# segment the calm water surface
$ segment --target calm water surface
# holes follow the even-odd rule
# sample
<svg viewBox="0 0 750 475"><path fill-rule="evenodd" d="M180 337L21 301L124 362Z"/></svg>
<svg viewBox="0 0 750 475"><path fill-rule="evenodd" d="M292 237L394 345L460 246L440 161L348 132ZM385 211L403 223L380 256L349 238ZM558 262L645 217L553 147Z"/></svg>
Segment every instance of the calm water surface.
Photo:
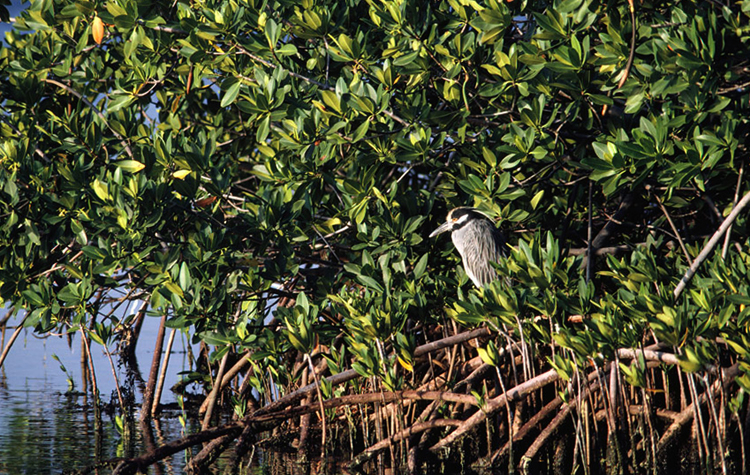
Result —
<svg viewBox="0 0 750 475"><path fill-rule="evenodd" d="M97 424L90 393L83 393L81 385L80 340L76 334L70 347L66 338L54 337L39 339L27 330L16 340L0 372L0 474L47 474L80 469L97 461L123 456L132 456L144 452L141 433L130 439L121 437L114 424L114 414L105 410L101 416L101 424ZM108 359L100 346L92 343L91 348L102 402L106 405L111 402L117 407L116 387ZM175 340L161 403L175 403L176 398L169 388L179 380L178 372L189 369L184 338L178 335ZM142 373L147 373L151 361L159 319L146 318L138 345L137 357ZM178 413L164 414L154 425L154 436L157 442L166 442L181 437L183 428L177 417ZM185 456L181 453L157 469L161 473L181 473ZM117 368L118 378L122 384L126 377L123 368ZM9 338L13 330L7 330L3 346ZM141 393L137 391L136 400L140 401ZM69 379L75 383L70 391Z"/></svg>

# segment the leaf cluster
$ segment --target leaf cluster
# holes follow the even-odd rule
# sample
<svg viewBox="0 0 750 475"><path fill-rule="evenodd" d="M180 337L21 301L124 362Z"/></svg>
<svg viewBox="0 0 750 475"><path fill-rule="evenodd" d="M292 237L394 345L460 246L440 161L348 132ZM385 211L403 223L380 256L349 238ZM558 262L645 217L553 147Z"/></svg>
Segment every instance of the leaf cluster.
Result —
<svg viewBox="0 0 750 475"><path fill-rule="evenodd" d="M252 349L259 360L323 346L332 366L345 340L361 374L387 376L396 388L400 371L412 369L411 350L450 318L463 324L524 325L529 336L591 357L610 356L617 347L636 346L649 335L682 349L687 370L714 362L720 338L738 358L749 363L747 215L735 221L726 258L717 255L700 269L690 291L674 301L671 290L744 189L748 123L747 80L749 2L638 2L631 16L627 2L500 0L237 1L179 2L36 0L17 22L0 53L0 298L30 315L25 324L41 332L89 327L106 303L144 300L151 315L168 315L170 326L189 329L194 338L213 345ZM479 293L471 289L448 240L425 240L448 208L475 205L497 220L516 250L498 267L508 278ZM590 278L574 252L591 246L625 252L592 261ZM104 23L103 38L94 38L91 25ZM105 319L114 325L130 317L109 313ZM584 315L583 326L568 323L571 315Z"/></svg>

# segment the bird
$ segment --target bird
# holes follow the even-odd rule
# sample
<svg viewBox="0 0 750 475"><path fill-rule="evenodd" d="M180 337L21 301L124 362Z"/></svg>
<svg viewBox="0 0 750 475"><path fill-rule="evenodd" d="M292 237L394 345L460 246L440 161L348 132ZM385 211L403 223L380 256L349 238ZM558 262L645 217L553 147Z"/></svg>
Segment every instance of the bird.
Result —
<svg viewBox="0 0 750 475"><path fill-rule="evenodd" d="M507 255L507 247L505 237L489 217L475 208L467 207L458 207L449 211L445 222L432 232L428 237L432 238L442 233L449 231L454 245L461 256L465 271L476 287L482 288L499 277L497 271L491 263L496 262L502 257Z"/></svg>

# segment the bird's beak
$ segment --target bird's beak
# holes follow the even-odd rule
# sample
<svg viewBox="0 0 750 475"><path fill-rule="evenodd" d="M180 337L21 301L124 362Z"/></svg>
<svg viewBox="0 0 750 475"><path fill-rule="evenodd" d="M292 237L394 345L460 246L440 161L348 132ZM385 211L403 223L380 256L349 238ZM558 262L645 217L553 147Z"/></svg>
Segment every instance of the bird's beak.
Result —
<svg viewBox="0 0 750 475"><path fill-rule="evenodd" d="M450 230L453 223L451 222L445 222L432 232L429 236L429 238L435 237L436 236L442 233Z"/></svg>

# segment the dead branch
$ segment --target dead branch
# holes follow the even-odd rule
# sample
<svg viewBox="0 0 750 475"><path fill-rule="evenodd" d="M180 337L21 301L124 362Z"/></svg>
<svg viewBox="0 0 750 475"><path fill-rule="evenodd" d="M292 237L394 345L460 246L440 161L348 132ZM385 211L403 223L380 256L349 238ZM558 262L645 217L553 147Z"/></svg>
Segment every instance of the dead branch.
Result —
<svg viewBox="0 0 750 475"><path fill-rule="evenodd" d="M750 203L750 191L737 204L729 215L725 219L690 267L685 273L676 287L673 293L675 299L677 299L702 263L711 253L725 232L726 232L742 210Z"/></svg>

